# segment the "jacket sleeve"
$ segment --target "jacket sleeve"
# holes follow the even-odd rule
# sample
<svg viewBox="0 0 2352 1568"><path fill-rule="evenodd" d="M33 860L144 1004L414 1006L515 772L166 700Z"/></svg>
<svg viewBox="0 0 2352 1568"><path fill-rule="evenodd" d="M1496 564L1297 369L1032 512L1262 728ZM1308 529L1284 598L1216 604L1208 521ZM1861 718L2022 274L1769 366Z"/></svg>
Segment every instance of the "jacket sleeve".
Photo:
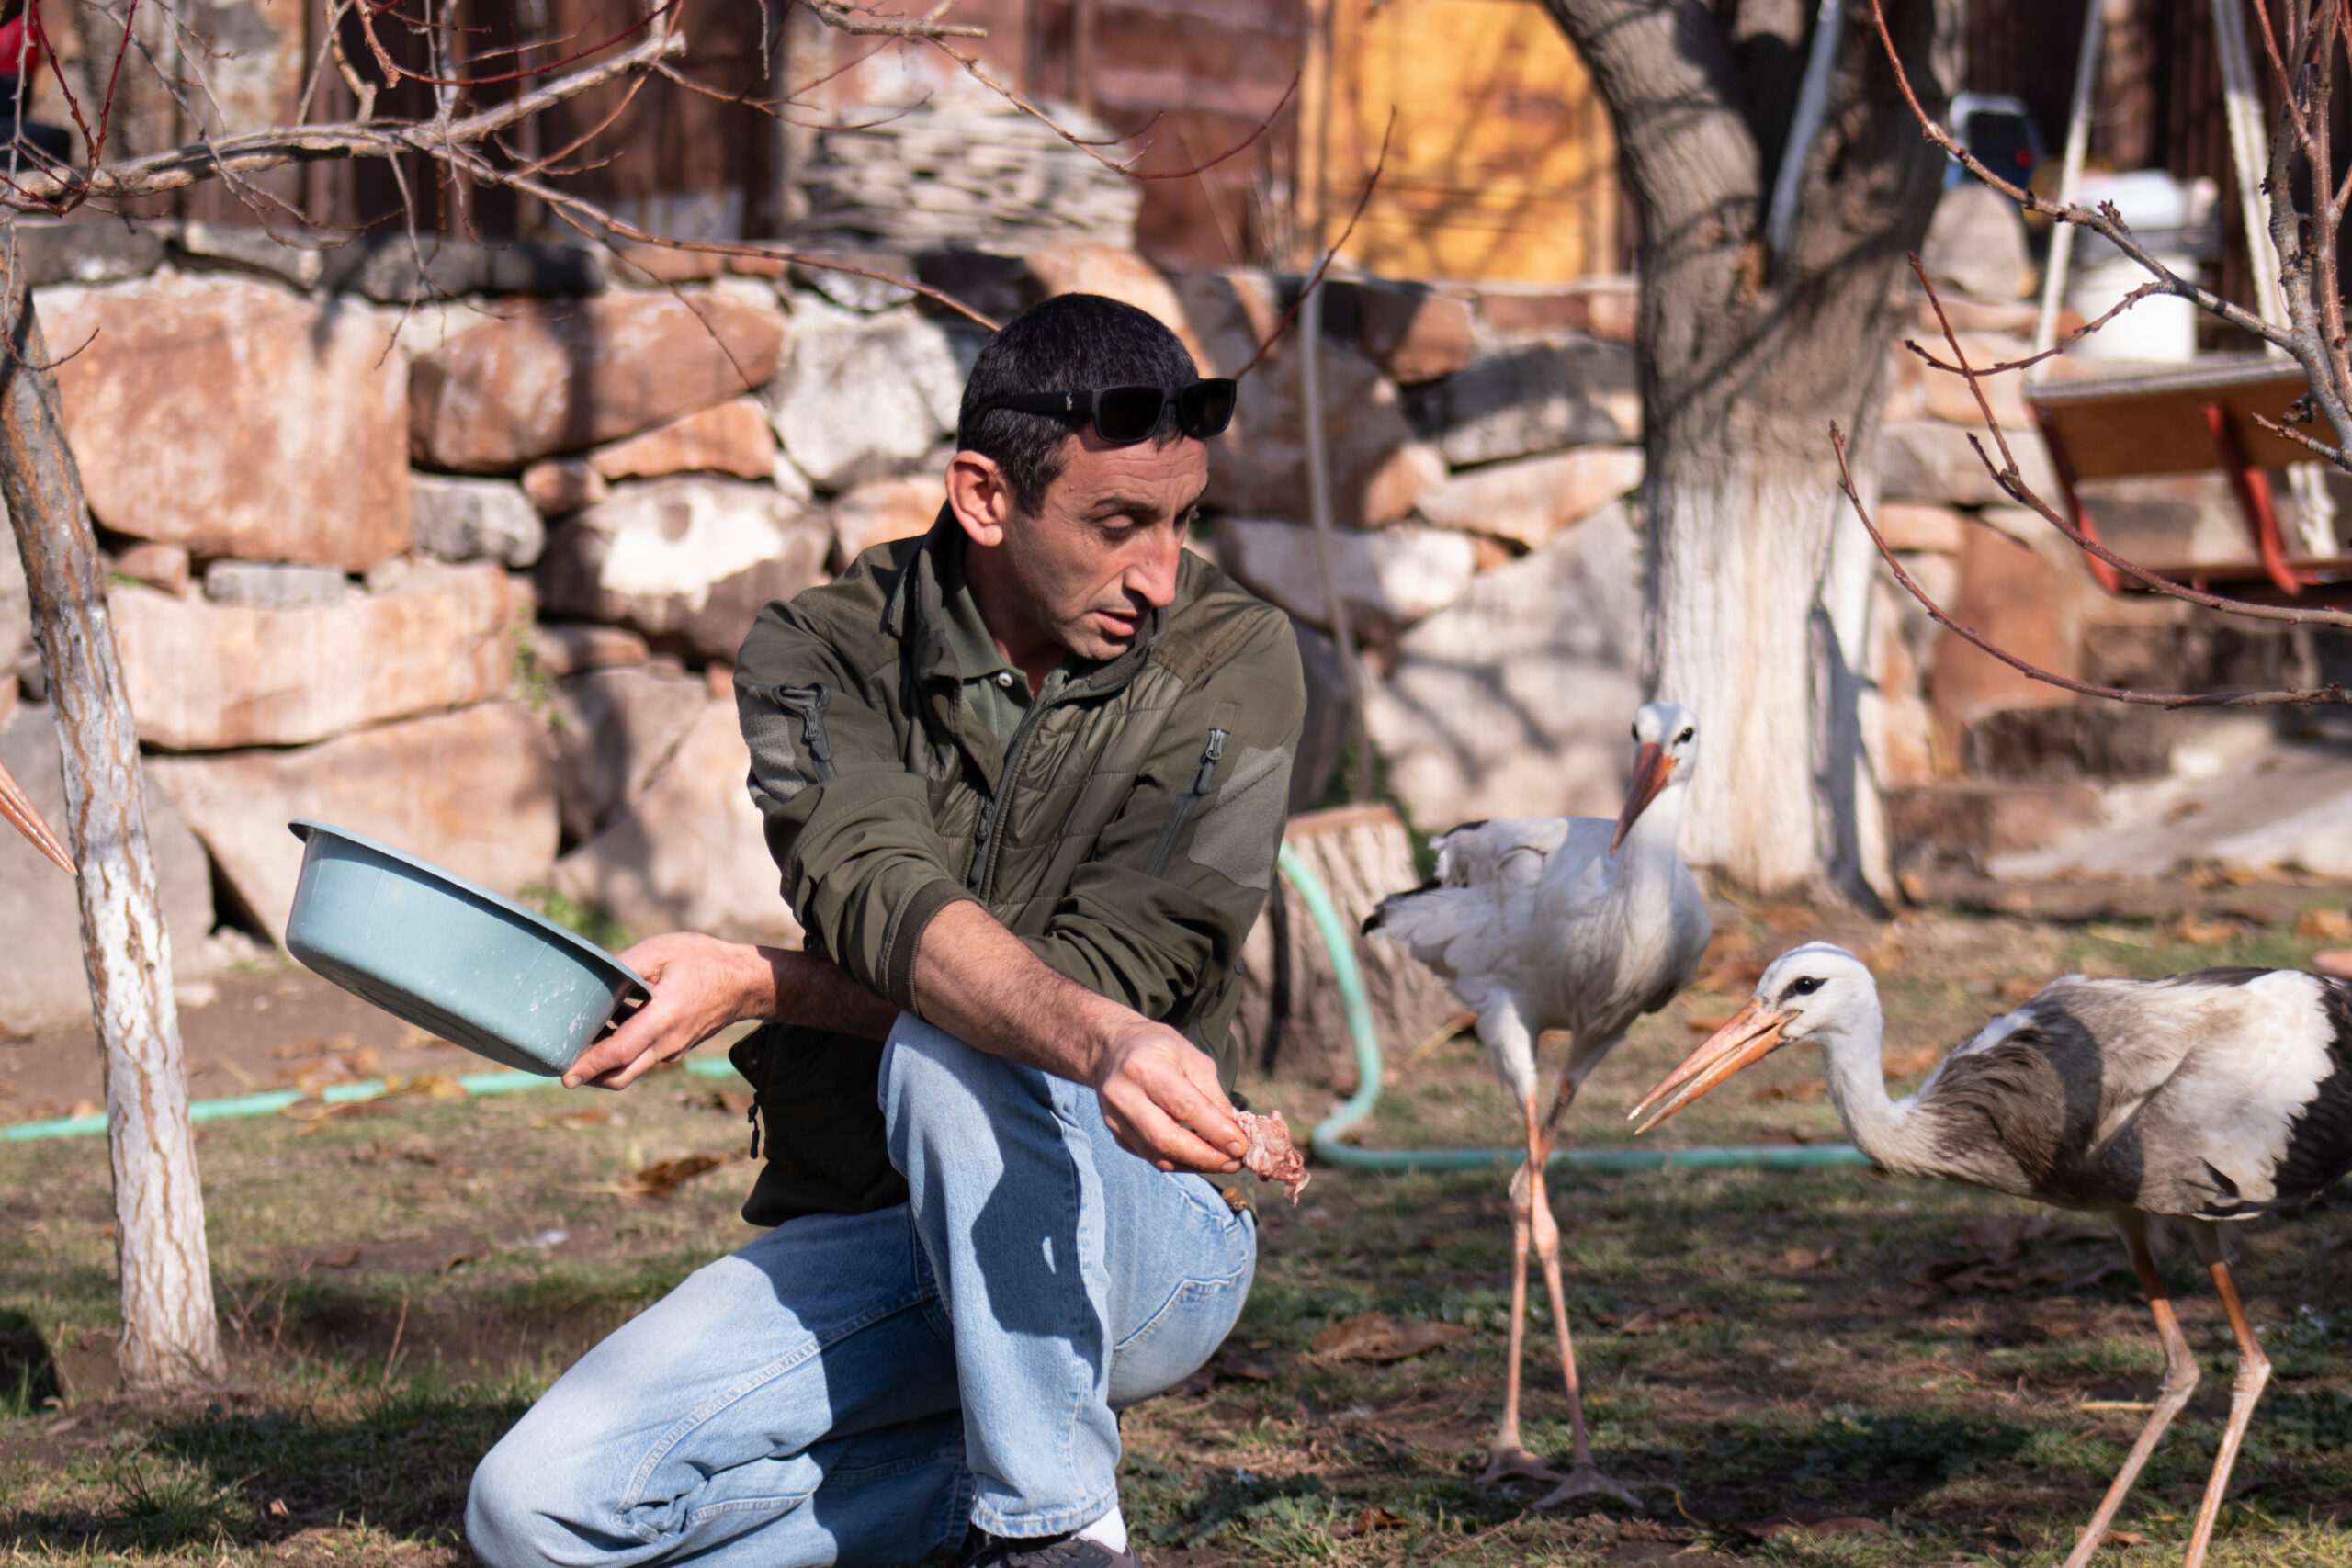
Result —
<svg viewBox="0 0 2352 1568"><path fill-rule="evenodd" d="M1305 716L1305 692L1295 637L1279 612L1256 613L1235 648L1191 683L1175 704L1124 806L1108 824L1041 934L1024 939L1044 962L1074 981L1151 1017L1182 1026L1213 976L1235 964L1273 880L1275 856L1287 812L1289 777Z"/></svg>
<svg viewBox="0 0 2352 1568"><path fill-rule="evenodd" d="M911 1010L913 962L922 931L944 907L969 897L956 874L954 859L935 828L925 784L906 766L897 716L867 700L862 681L830 643L800 622L788 604L763 609L739 658L736 678L739 716L751 756L749 792L763 814L766 843L782 874L782 891L811 940L854 980L903 1010Z"/></svg>

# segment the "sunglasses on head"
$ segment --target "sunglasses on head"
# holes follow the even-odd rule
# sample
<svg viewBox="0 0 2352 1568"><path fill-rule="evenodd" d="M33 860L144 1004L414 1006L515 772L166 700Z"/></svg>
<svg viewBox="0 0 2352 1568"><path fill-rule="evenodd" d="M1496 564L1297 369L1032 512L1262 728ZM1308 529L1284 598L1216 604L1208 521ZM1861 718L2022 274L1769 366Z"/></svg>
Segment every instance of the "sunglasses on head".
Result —
<svg viewBox="0 0 2352 1568"><path fill-rule="evenodd" d="M1173 404L1177 428L1184 436L1204 440L1225 432L1235 410L1238 384L1231 378L1206 378L1176 389L1134 386L1062 392L1013 395L989 400L976 411L976 416L996 409L1092 421L1097 437L1106 445L1122 446L1146 441L1157 431L1166 410Z"/></svg>

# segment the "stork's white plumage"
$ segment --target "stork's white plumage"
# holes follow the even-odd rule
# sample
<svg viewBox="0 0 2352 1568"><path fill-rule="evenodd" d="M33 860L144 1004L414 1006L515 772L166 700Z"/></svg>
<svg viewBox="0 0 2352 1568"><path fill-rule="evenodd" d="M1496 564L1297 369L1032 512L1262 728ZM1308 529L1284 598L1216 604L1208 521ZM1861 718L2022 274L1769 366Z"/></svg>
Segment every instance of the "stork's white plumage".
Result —
<svg viewBox="0 0 2352 1568"><path fill-rule="evenodd" d="M1557 1232L1543 1174L1560 1119L1584 1080L1639 1015L1662 1008L1691 978L1711 934L1705 899L1676 851L1681 811L1698 745L1695 718L1674 703L1653 703L1641 709L1633 727L1638 750L1631 787L1620 818L1501 819L1458 828L1438 841L1438 876L1429 886L1385 899L1364 928L1399 942L1449 981L1472 1012L1495 1070L1521 1106L1529 1159L1513 1180L1514 1261L1505 1406L1485 1479L1516 1473L1559 1482L1539 1506L1598 1490L1634 1503L1631 1494L1601 1474L1591 1462L1558 1262ZM1572 1465L1565 1477L1523 1450L1518 1422L1527 1258L1532 1244L1545 1275L1571 1416ZM1548 1115L1538 1117L1536 1040L1546 1030L1566 1030L1573 1039Z"/></svg>
<svg viewBox="0 0 2352 1568"><path fill-rule="evenodd" d="M42 853L70 874L77 874L73 861L40 814L4 766L0 766L0 817L14 825Z"/></svg>
<svg viewBox="0 0 2352 1568"><path fill-rule="evenodd" d="M1879 1166L1900 1174L1948 1179L2114 1217L2154 1314L2167 1359L2163 1391L2143 1432L2066 1564L2086 1565L2143 1465L2198 1382L2198 1363L2180 1330L2146 1242L2147 1214L2184 1217L2227 1314L2240 1352L2230 1416L2193 1531L2184 1568L2201 1564L2245 1427L2269 1373L2228 1270L2216 1224L2301 1207L2352 1168L2352 985L2294 970L2210 969L2147 982L2064 976L1951 1052L1911 1097L1891 1100L1882 1073L1883 1016L1871 971L1844 950L1818 942L1793 950L1767 969L1748 1004L1635 1107L1645 1130L1781 1045L1805 1039L1820 1042L1830 1095L1857 1145Z"/></svg>

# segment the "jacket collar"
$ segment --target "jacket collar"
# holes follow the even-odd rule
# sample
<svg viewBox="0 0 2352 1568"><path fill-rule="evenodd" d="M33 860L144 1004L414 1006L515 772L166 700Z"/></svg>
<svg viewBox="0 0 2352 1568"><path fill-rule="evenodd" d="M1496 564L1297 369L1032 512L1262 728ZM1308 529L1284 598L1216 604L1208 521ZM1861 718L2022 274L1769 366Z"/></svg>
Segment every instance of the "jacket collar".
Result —
<svg viewBox="0 0 2352 1568"><path fill-rule="evenodd" d="M911 671L921 682L960 682L962 671L946 635L945 581L947 561L966 549L967 538L944 503L893 586L885 611L886 625L911 661ZM1127 649L1114 659L1070 680L1067 689L1073 694L1101 694L1122 689L1148 662L1168 629L1169 607L1153 607Z"/></svg>

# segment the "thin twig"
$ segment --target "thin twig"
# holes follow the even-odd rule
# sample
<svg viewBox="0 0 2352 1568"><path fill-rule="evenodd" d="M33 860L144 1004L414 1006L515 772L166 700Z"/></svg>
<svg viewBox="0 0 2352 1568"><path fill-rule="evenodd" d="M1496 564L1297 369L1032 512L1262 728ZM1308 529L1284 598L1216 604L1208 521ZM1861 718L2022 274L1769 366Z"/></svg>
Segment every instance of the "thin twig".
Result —
<svg viewBox="0 0 2352 1568"><path fill-rule="evenodd" d="M1247 376L1289 331L1306 299L1320 287L1330 265L1353 233L1383 175L1397 118L1397 110L1393 105L1375 164L1342 231L1323 254L1296 298L1250 358L1233 377L1238 380Z"/></svg>

